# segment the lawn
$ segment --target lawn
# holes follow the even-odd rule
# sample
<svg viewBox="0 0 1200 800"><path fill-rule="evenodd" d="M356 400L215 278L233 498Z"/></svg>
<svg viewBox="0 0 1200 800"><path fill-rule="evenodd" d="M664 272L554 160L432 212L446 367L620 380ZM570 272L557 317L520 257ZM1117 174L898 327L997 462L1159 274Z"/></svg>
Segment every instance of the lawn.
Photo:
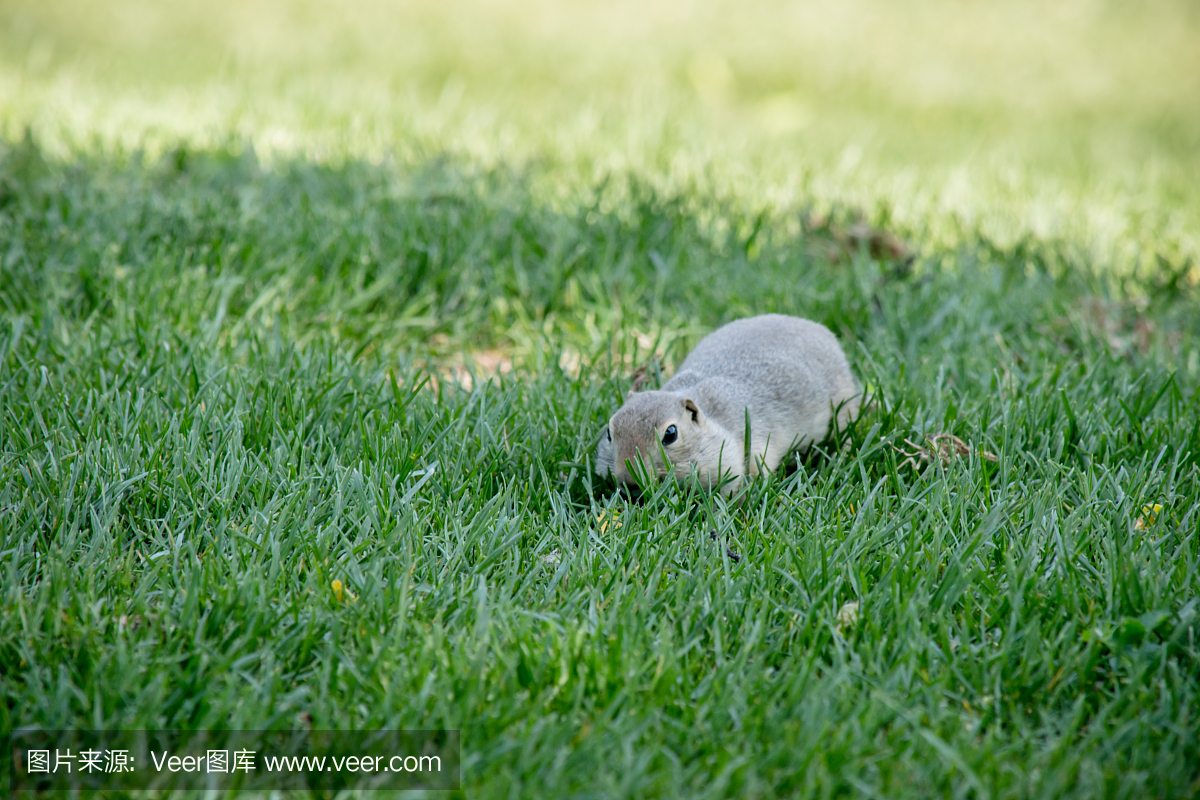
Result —
<svg viewBox="0 0 1200 800"><path fill-rule="evenodd" d="M459 729L464 797L1190 797L1200 792L1200 79L1199 19L1189 5L901 3L613 6L603 13L559 4L218 3L201 13L184 3L62 1L0 7L0 737L16 729ZM630 503L591 470L597 434L635 379L655 383L722 321L769 311L815 318L835 330L875 404L852 428L734 502L665 485Z"/></svg>

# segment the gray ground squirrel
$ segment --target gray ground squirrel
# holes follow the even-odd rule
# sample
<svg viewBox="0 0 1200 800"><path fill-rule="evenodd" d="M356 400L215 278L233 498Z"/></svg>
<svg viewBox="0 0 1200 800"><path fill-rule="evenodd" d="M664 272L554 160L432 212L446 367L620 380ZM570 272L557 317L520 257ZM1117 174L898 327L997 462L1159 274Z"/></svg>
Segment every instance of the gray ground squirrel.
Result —
<svg viewBox="0 0 1200 800"><path fill-rule="evenodd" d="M773 472L792 449L805 449L828 434L834 413L841 428L857 414L862 396L837 339L823 324L785 315L771 314L734 321L703 338L661 390L631 393L601 434L597 452L598 472L629 486L637 486L629 467L640 455L643 465L663 478L672 466L680 479L696 474L702 486L709 488L726 478L725 491L736 491L749 468L751 477L763 469ZM744 458L746 409L750 417L751 459Z"/></svg>

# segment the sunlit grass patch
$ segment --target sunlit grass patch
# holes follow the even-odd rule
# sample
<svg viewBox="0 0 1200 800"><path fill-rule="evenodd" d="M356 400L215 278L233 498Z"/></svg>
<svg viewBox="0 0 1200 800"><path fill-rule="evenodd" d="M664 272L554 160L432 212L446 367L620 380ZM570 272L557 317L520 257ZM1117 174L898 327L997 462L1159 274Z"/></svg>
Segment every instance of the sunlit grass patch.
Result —
<svg viewBox="0 0 1200 800"><path fill-rule="evenodd" d="M14 3L0 15L0 107L7 138L16 138L27 124L59 156L81 146L156 153L182 142L202 149L253 144L261 158L423 160L431 153L451 152L480 164L552 162L550 194L591 186L601 174L632 172L669 190L702 183L718 191L734 190L751 205L844 204L872 211L884 204L893 223L915 233L922 245L955 245L962 229L982 231L1007 247L1031 238L1069 240L1088 260L1111 270L1157 269L1159 255L1175 270L1196 262L1200 174L1196 18L1181 1L1133 12L1119 5L1089 3L1061 6L1016 2L975 6L929 0L906 2L700 4L672 1L653 10L627 1L590 9L531 0L501 5L464 0L444 4L353 2L348 4L255 2L209 4L202 13L183 4L122 3Z"/></svg>

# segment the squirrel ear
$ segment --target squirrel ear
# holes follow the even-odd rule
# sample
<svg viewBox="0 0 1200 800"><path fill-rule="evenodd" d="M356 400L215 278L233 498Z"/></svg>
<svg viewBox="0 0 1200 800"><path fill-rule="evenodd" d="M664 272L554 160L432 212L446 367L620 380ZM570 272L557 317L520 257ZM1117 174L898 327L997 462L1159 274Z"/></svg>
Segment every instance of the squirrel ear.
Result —
<svg viewBox="0 0 1200 800"><path fill-rule="evenodd" d="M683 407L690 413L693 422L698 423L700 414L698 407L692 399L688 398L683 401Z"/></svg>

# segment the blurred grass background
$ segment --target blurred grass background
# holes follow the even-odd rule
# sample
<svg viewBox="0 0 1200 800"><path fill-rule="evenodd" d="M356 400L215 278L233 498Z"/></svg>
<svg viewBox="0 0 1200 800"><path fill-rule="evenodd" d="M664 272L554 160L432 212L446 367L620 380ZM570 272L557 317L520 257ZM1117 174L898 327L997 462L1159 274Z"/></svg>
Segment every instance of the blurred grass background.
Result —
<svg viewBox="0 0 1200 800"><path fill-rule="evenodd" d="M113 152L252 143L260 157L303 155L320 160L351 157L419 159L447 151L482 163L551 164L548 193L560 197L608 172L630 170L660 183L687 182L734 192L749 205L848 204L914 233L924 245L953 244L964 224L1003 244L1028 236L1069 240L1099 266L1126 270L1152 265L1158 253L1174 261L1196 259L1200 209L1200 6L1181 0L1148 5L1100 0L1046 3L853 0L849 2L615 2L602 4L475 0L446 3L257 0L202 4L143 0L31 2L0 3L0 114L7 139L28 127L51 152L103 147Z"/></svg>

